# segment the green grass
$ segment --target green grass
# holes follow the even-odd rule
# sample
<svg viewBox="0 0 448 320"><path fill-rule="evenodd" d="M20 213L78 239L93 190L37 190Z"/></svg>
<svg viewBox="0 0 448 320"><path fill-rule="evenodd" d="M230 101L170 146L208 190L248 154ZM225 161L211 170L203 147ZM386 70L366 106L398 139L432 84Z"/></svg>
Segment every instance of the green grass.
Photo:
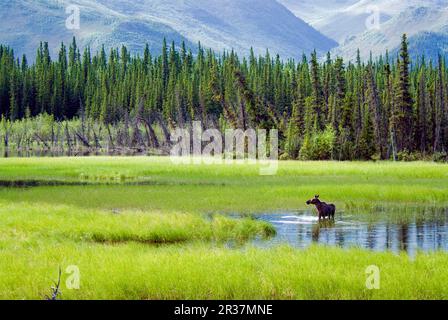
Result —
<svg viewBox="0 0 448 320"><path fill-rule="evenodd" d="M41 299L50 293L50 286L57 278L59 265L64 272L68 265L78 265L80 272L80 290L69 290L65 285L68 274L62 275L62 299L448 299L448 293L448 255L439 253L418 256L414 262L404 255L396 256L386 253L372 253L356 249L348 250L313 247L303 252L285 247L268 250L249 248L242 250L232 250L204 245L174 246L158 248L135 243L110 246L88 243L65 243L58 246L27 248L4 252L0 261L0 298L27 299ZM380 268L380 290L367 290L366 285L366 268L373 264Z"/></svg>
<svg viewBox="0 0 448 320"><path fill-rule="evenodd" d="M378 253L355 249L349 250L321 247L299 250L286 247L259 249L246 245L231 249L227 247L228 242L243 243L251 238L273 235L273 228L265 223L249 219L233 219L219 213L252 213L304 209L306 200L318 193L326 200L335 202L339 208L359 213L383 206L394 207L393 219L400 221L416 206L429 207L423 215L439 215L441 208L448 207L448 165L428 163L386 163L281 162L277 176L259 176L257 166L175 166L163 158L37 158L33 159L0 159L0 185L30 186L25 188L0 187L0 299L44 299L57 279L59 266L64 271L68 265L77 265L81 273L81 290L69 290L65 285L68 274L62 273L62 299L448 299L448 253L419 254L413 259L404 254ZM366 277L365 270L372 264L381 269L381 290L368 290L365 285Z"/></svg>
<svg viewBox="0 0 448 320"><path fill-rule="evenodd" d="M444 207L448 206L448 165L431 163L393 163L387 162L371 163L303 162L280 162L278 174L274 176L260 176L257 167L245 165L197 166L193 165L175 166L168 159L160 158L58 158L0 159L0 181L29 181L43 185L56 182L63 183L85 183L89 185L31 188L25 189L0 188L0 199L11 201L18 199L26 202L39 203L64 204L89 208L121 209L170 210L192 212L245 212L249 213L266 211L300 209L306 208L305 201L316 194L320 194L323 199L334 202L342 209L367 208L398 203L401 207L419 205ZM127 185L138 183L144 185Z"/></svg>
<svg viewBox="0 0 448 320"><path fill-rule="evenodd" d="M82 242L87 241L106 243L137 242L151 244L163 244L201 240L208 241L226 241L231 240L242 241L259 236L266 237L275 234L275 230L267 223L248 219L234 219L217 215L208 217L196 214L165 212L119 211L109 212L97 210L79 209L75 207L42 205L38 206L20 203L16 204L0 203L0 229L5 231L0 238L0 246L8 248L12 244L16 245L20 241L29 246L44 240L44 242L63 242L69 240Z"/></svg>

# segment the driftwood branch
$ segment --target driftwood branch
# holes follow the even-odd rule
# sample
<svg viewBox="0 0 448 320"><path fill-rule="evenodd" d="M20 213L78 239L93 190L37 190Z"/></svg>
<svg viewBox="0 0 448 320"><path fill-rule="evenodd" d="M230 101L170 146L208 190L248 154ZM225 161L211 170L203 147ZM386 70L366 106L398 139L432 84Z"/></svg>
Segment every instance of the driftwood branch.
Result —
<svg viewBox="0 0 448 320"><path fill-rule="evenodd" d="M52 301L56 301L61 294L60 289L61 280L62 272L61 268L59 266L59 271L58 280L52 288L51 286L51 292L52 290L51 296L47 296L46 299L47 300Z"/></svg>

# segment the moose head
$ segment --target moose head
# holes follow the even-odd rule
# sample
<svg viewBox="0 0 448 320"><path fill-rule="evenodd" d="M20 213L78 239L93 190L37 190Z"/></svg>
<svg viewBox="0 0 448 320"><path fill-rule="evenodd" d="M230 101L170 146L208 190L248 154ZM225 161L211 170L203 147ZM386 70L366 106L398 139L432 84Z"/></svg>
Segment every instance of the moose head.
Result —
<svg viewBox="0 0 448 320"><path fill-rule="evenodd" d="M320 203L319 196L320 195L316 195L314 199L309 200L305 203L308 205L316 205Z"/></svg>

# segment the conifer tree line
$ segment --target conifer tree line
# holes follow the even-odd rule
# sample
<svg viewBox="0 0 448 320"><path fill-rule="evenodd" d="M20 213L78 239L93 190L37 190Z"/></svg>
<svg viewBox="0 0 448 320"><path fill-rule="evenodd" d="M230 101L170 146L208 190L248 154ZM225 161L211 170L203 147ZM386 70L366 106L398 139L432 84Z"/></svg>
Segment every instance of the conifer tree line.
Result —
<svg viewBox="0 0 448 320"><path fill-rule="evenodd" d="M119 126L125 128L127 137L122 144L156 147L169 140L170 130L176 127L189 127L193 121L201 121L204 128L279 129L281 154L284 159L339 160L401 159L432 157L446 158L448 147L448 70L444 59L441 55L438 61L426 61L424 57L410 62L407 39L405 34L402 40L401 50L397 56L384 56L364 62L359 58L354 62L344 62L342 58L328 56L322 63L315 52L299 61L290 60L284 61L268 52L263 56L256 56L253 52L247 57L240 57L233 51L219 55L199 45L195 55L183 44L179 47L164 41L161 54L153 57L147 45L143 55L133 57L125 46L107 52L104 48L94 55L89 48L79 49L75 37L69 47L62 43L56 59L51 59L48 43L40 43L34 63L30 64L25 56L16 59L13 49L0 45L0 111L3 123L12 123L44 114L51 115L56 122L82 120L96 125L113 141L111 132ZM74 139L82 139L85 145L90 146L89 139L84 132L77 131Z"/></svg>

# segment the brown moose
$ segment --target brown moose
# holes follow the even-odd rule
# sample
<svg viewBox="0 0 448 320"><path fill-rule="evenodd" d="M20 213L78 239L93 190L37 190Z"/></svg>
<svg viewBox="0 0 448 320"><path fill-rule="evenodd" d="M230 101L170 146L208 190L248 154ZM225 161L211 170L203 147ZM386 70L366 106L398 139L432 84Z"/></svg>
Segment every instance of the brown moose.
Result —
<svg viewBox="0 0 448 320"><path fill-rule="evenodd" d="M326 218L335 220L333 219L335 218L336 206L333 204L328 204L319 200L319 195L316 195L314 199L306 201L307 205L315 205L318 211L319 217L319 221Z"/></svg>

